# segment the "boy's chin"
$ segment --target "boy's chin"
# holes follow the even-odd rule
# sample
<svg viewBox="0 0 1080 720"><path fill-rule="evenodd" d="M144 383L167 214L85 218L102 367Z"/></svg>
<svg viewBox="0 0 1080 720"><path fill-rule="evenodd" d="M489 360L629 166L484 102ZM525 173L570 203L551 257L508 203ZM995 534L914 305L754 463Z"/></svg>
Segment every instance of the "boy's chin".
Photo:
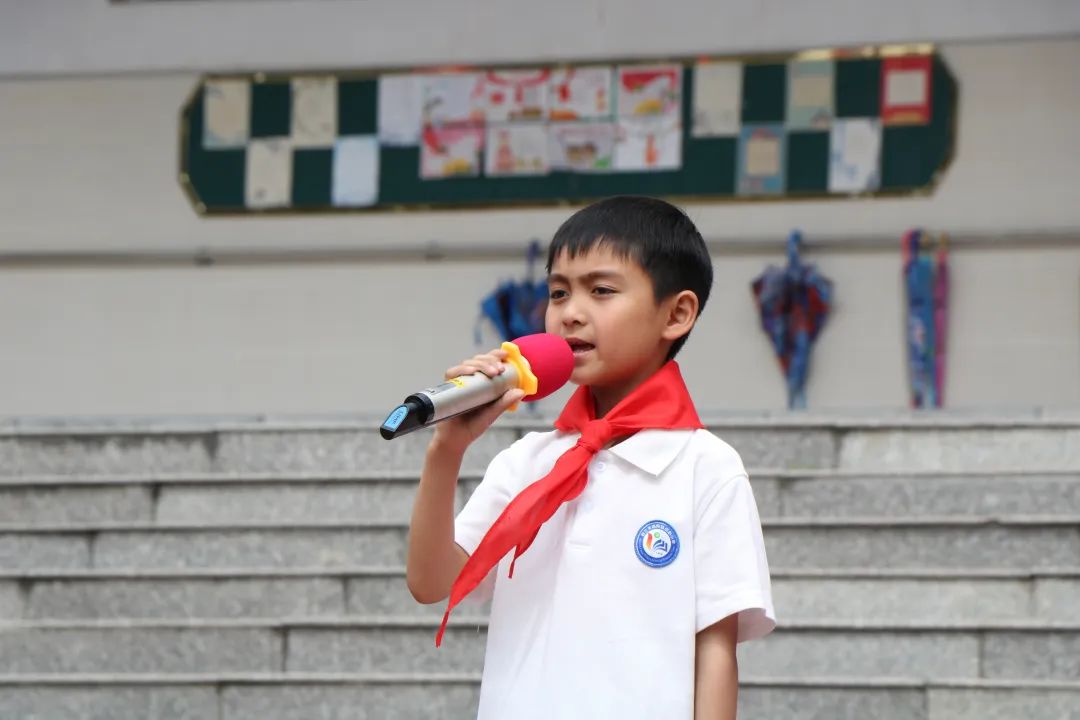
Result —
<svg viewBox="0 0 1080 720"><path fill-rule="evenodd" d="M601 369L586 363L587 364L575 366L570 377L570 381L578 385L590 386L599 385L603 385L605 380L604 374Z"/></svg>
<svg viewBox="0 0 1080 720"><path fill-rule="evenodd" d="M591 372L588 367L578 366L573 369L569 380L576 385L588 385L593 384L595 373Z"/></svg>

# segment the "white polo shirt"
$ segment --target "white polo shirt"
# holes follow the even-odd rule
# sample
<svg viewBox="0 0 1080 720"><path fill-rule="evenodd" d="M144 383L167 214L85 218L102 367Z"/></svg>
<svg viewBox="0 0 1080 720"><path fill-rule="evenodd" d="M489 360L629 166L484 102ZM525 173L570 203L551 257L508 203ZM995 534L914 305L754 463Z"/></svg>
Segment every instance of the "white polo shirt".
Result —
<svg viewBox="0 0 1080 720"><path fill-rule="evenodd" d="M513 579L507 579L512 551L471 597L482 600L493 593L478 720L656 720L693 720L695 633L733 614L739 613L739 643L766 635L775 625L768 568L758 511L745 469L736 450L706 430L646 430L598 453L590 465L588 486L576 500L566 503L543 525L529 550L517 560ZM500 453L490 464L484 479L456 519L456 542L470 555L508 502L528 485L546 475L562 453L576 443L578 433L531 433Z"/></svg>

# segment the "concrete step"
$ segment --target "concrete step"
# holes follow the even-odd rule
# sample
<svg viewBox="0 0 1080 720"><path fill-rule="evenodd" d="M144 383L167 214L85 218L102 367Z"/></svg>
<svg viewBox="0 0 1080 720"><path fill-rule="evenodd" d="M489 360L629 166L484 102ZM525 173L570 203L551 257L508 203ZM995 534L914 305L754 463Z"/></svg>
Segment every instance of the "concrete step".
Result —
<svg viewBox="0 0 1080 720"><path fill-rule="evenodd" d="M271 476L265 474L137 477L82 477L50 476L0 480L0 523L77 523L143 521L231 524L248 522L293 523L328 521L408 521L418 481L415 473L408 474ZM872 474L831 471L804 473L764 470L753 473L752 485L763 518L835 516L844 517L914 517L938 515L1058 515L1066 513L1080 514L1080 473L933 474L927 473ZM480 479L474 475L463 478L458 487L458 508L470 496Z"/></svg>
<svg viewBox="0 0 1080 720"><path fill-rule="evenodd" d="M7 476L48 475L264 472L283 473L308 472L419 471L430 433L417 433L389 442L382 439L377 432L379 420L360 423L322 423L311 425L292 422L275 426L204 423L196 426L152 424L149 428L100 427L14 428L0 431L0 473ZM463 467L466 471L482 472L493 456L520 436L520 430L499 425L493 428L469 448Z"/></svg>
<svg viewBox="0 0 1080 720"><path fill-rule="evenodd" d="M385 615L440 618L445 605L424 606L415 602L407 591L403 568L300 569L296 571L204 570L114 572L109 570L10 572L0 576L0 621L35 620L274 618L281 617L325 618L346 615ZM1052 573L990 573L968 570L915 574L849 572L817 576L775 567L772 572L774 602L781 619L802 618L842 625L860 626L901 622L932 624L962 618L975 623L1030 621L1080 623L1080 568L1060 569Z"/></svg>
<svg viewBox="0 0 1080 720"><path fill-rule="evenodd" d="M463 616L454 618L441 649L433 647L437 620L426 618L356 617L216 621L79 621L17 622L0 627L0 674L45 673L352 672L424 673L481 671L487 621ZM818 678L861 677L897 677L922 680L969 679L1080 681L1080 625L1073 623L903 623L858 627L792 620L776 630L767 640L740 646L740 669L749 676Z"/></svg>
<svg viewBox="0 0 1080 720"><path fill-rule="evenodd" d="M347 566L359 563L392 567L404 563L407 526L400 523L331 522L284 525L261 523L226 525L188 523L104 523L40 525L0 524L0 567L19 570L38 567L61 568L130 568ZM954 568L1043 569L1075 565L1080 557L1080 515L1056 517L1041 516L888 518L777 518L763 520L768 557L775 566L807 568L872 568L897 569Z"/></svg>
<svg viewBox="0 0 1080 720"><path fill-rule="evenodd" d="M914 683L884 679L879 681L846 680L775 683L769 680L748 682L740 688L739 718L778 720L806 720L810 718L825 720L1015 720L1075 720L1080 702L1080 685L1070 683L1021 685L988 681L973 681L966 683Z"/></svg>
<svg viewBox="0 0 1080 720"><path fill-rule="evenodd" d="M0 717L58 720L312 720L374 720L378 718L422 718L434 720L472 720L476 713L479 680L473 675L394 676L358 674L266 674L205 674L185 676L153 676L68 675L45 677L0 677ZM778 720L866 720L1015 720L1072 720L1080 703L1080 684L979 681L925 683L892 679L851 678L824 680L744 678L740 682L739 717Z"/></svg>
<svg viewBox="0 0 1080 720"><path fill-rule="evenodd" d="M754 486L765 517L811 517L830 516L853 517L918 517L948 515L992 516L997 515L1047 515L1080 514L1080 473L1034 473L970 474L964 473L944 474L929 472L878 475L852 474L822 474L815 476L765 478Z"/></svg>
<svg viewBox="0 0 1080 720"><path fill-rule="evenodd" d="M405 531L427 435L382 442L370 421L304 425L291 422L168 426L0 427L0 718L278 718L473 717L486 626L477 608L458 612L442 651L431 646L442 607L419 607L406 593L402 569ZM781 628L767 640L740 648L742 716L753 718L1080 718L1080 424L1076 421L941 419L880 420L803 418L718 421L713 430L737 447L750 469L764 522ZM502 423L470 450L458 503L463 502L491 457L533 425Z"/></svg>
<svg viewBox="0 0 1080 720"><path fill-rule="evenodd" d="M435 720L475 720L480 680L474 675L461 676L447 675L418 676L362 675L232 674L179 676L131 676L70 674L50 677L0 677L0 718L41 718L49 720L312 720L375 720L379 718L431 718Z"/></svg>
<svg viewBox="0 0 1080 720"><path fill-rule="evenodd" d="M388 443L376 431L381 419L298 420L257 422L216 419L188 423L152 421L122 423L101 421L79 425L68 422L8 423L0 431L0 472L6 475L159 472L266 472L419 470L429 433L417 433ZM932 415L887 419L788 415L771 417L726 419L709 422L710 429L733 445L749 466L789 468L844 468L877 471L888 469L948 471L1056 469L1080 470L1080 422L1077 418L987 417ZM496 452L527 431L550 428L547 423L502 421L471 448L465 467L481 470Z"/></svg>
<svg viewBox="0 0 1080 720"><path fill-rule="evenodd" d="M63 483L64 478L50 477L0 481L0 523L42 524L127 522L206 523L229 524L249 522L286 523L336 521L383 521L408 522L418 482L416 473L400 478L327 478L286 481L216 476L206 476L193 483L189 478L172 477L168 479L104 478ZM459 480L457 505L460 509L480 481L475 476Z"/></svg>

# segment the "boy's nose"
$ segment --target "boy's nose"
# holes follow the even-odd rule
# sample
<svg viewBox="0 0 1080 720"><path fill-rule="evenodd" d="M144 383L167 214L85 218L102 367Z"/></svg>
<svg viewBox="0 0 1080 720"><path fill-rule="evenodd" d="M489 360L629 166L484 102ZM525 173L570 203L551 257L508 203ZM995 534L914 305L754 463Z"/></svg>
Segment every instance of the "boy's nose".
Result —
<svg viewBox="0 0 1080 720"><path fill-rule="evenodd" d="M563 306L560 319L563 326L568 327L579 326L584 324L584 317L576 303L568 302Z"/></svg>

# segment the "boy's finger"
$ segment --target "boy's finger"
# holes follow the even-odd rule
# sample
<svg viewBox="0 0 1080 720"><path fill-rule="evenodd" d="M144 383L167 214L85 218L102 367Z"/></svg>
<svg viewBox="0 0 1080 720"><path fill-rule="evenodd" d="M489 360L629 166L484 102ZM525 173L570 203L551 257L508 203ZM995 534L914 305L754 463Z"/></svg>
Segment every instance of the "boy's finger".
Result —
<svg viewBox="0 0 1080 720"><path fill-rule="evenodd" d="M470 375L480 372L491 377L504 373L506 368L503 362L507 352L499 350L489 354L479 355L465 361L461 364L450 368L445 372L445 379L466 375Z"/></svg>
<svg viewBox="0 0 1080 720"><path fill-rule="evenodd" d="M449 368L445 373L445 379L449 380L450 379L458 376L475 374L478 370L476 368L465 365L460 365Z"/></svg>
<svg viewBox="0 0 1080 720"><path fill-rule="evenodd" d="M497 364L502 364L506 359L508 355L505 351L493 351L491 352L477 355L475 359L481 360Z"/></svg>
<svg viewBox="0 0 1080 720"><path fill-rule="evenodd" d="M507 391L497 400L485 408L482 412L481 420L484 425L489 425L510 406L521 399L525 396L525 392L516 388Z"/></svg>
<svg viewBox="0 0 1080 720"><path fill-rule="evenodd" d="M501 374L505 369L501 362L496 359L483 356L479 356L466 362L467 365L476 369L491 377Z"/></svg>

